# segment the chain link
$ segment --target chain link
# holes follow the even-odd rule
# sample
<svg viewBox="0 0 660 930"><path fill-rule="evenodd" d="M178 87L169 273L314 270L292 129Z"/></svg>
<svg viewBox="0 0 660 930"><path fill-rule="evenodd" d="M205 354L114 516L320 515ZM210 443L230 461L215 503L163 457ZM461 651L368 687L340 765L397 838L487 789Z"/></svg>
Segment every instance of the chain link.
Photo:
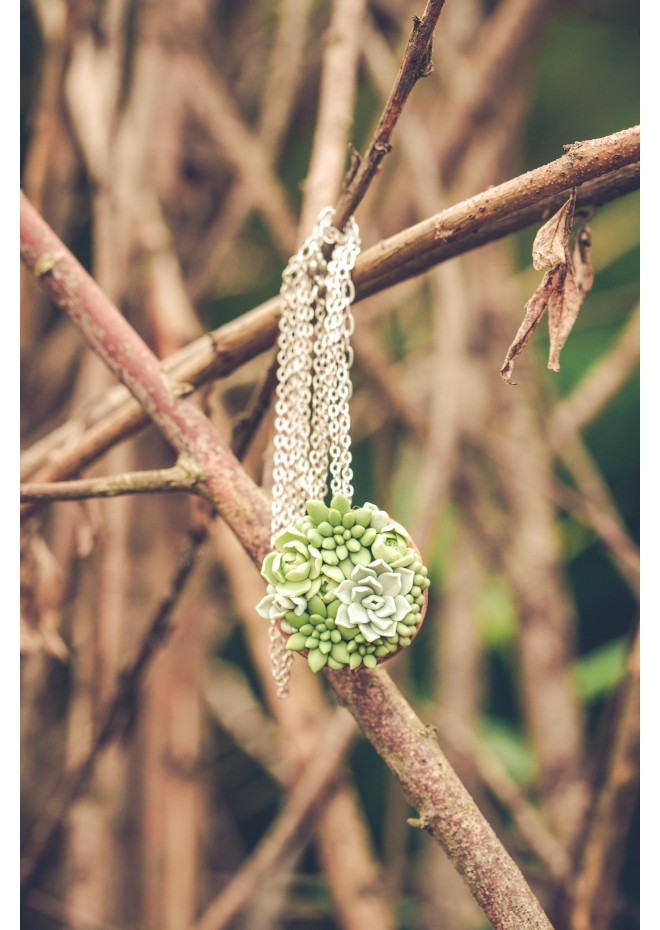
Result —
<svg viewBox="0 0 660 930"><path fill-rule="evenodd" d="M279 324L273 476L272 539L303 516L305 502L310 499L323 500L327 493L329 471L331 495L341 493L351 501L353 495L349 400L352 392L350 373L353 356L350 340L354 326L351 305L355 295L351 274L360 251L359 230L352 217L343 232L333 226L334 210L328 207L319 214L312 234L290 260L283 274L281 291L282 311ZM276 621L272 620L269 632L272 669L280 697L286 697L293 654L286 649ZM328 246L333 246L330 257L326 259Z"/></svg>

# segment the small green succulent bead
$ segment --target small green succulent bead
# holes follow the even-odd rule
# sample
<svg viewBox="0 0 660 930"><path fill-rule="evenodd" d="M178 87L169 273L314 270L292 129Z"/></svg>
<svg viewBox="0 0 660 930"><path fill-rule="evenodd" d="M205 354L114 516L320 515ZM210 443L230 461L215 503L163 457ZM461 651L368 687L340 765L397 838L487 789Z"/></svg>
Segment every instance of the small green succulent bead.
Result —
<svg viewBox="0 0 660 930"><path fill-rule="evenodd" d="M325 629L323 630L317 630L318 634L319 632L319 637L322 642L330 640L330 631L329 631Z"/></svg>
<svg viewBox="0 0 660 930"><path fill-rule="evenodd" d="M286 621L292 626L297 629L301 628L306 623L309 621L309 614L305 612L299 615L292 611L288 611L285 615Z"/></svg>
<svg viewBox="0 0 660 930"><path fill-rule="evenodd" d="M364 534L366 532L365 527L357 523L351 528L351 535L353 538L360 539Z"/></svg>
<svg viewBox="0 0 660 930"><path fill-rule="evenodd" d="M334 670L339 670L345 667L346 663L338 662L330 653L327 657L327 666Z"/></svg>
<svg viewBox="0 0 660 930"><path fill-rule="evenodd" d="M362 547L361 542L356 539L352 538L346 542L346 549L350 552L359 552Z"/></svg>
<svg viewBox="0 0 660 930"><path fill-rule="evenodd" d="M298 632L291 635L286 642L286 649L290 651L299 651L305 648L306 638L304 634Z"/></svg>
<svg viewBox="0 0 660 930"><path fill-rule="evenodd" d="M363 663L366 667L372 669L377 667L377 661L375 655L368 654L363 657Z"/></svg>
<svg viewBox="0 0 660 930"><path fill-rule="evenodd" d="M397 632L400 637L405 637L409 636L412 631L410 627L406 624L399 622L396 627Z"/></svg>
<svg viewBox="0 0 660 930"><path fill-rule="evenodd" d="M371 644L366 647L366 653L369 654L374 654L376 649L377 648L375 644Z"/></svg>
<svg viewBox="0 0 660 930"><path fill-rule="evenodd" d="M310 649L314 649L318 647L320 641L318 637L314 636L307 636L305 643L305 648Z"/></svg>
<svg viewBox="0 0 660 930"><path fill-rule="evenodd" d="M420 574L424 576L428 576L428 568L425 566L423 564L419 571Z"/></svg>
<svg viewBox="0 0 660 930"><path fill-rule="evenodd" d="M346 644L342 642L332 644L331 653L330 653L334 659L343 663L346 664L350 661L350 656Z"/></svg>
<svg viewBox="0 0 660 930"><path fill-rule="evenodd" d="M338 555L335 550L325 548L321 550L321 556L324 563L332 565L338 565L340 560Z"/></svg>
<svg viewBox="0 0 660 930"><path fill-rule="evenodd" d="M308 599L307 605L311 614L314 615L320 615L321 617L325 617L327 613L326 605L318 594L317 594Z"/></svg>
<svg viewBox="0 0 660 930"><path fill-rule="evenodd" d="M336 625L335 621L331 618L330 617L326 619L325 625L328 630L333 631L336 629Z"/></svg>
<svg viewBox="0 0 660 930"><path fill-rule="evenodd" d="M310 528L306 534L308 539L311 544L318 548L322 545L323 538L316 528Z"/></svg>
<svg viewBox="0 0 660 930"><path fill-rule="evenodd" d="M348 557L339 563L339 567L341 570L345 578L350 578L353 570L355 566L351 560Z"/></svg>
<svg viewBox="0 0 660 930"><path fill-rule="evenodd" d="M347 642L346 646L347 650L350 653L348 654L353 653L358 649L358 645L354 640Z"/></svg>
<svg viewBox="0 0 660 930"><path fill-rule="evenodd" d="M400 646L405 647L409 646L411 642L411 638L409 637L401 637L399 641Z"/></svg>
<svg viewBox="0 0 660 930"><path fill-rule="evenodd" d="M310 616L310 623L317 629L325 622L325 618L322 614L315 613Z"/></svg>
<svg viewBox="0 0 660 930"><path fill-rule="evenodd" d="M415 603L420 607L424 605L425 599L424 595L419 594L421 595L417 597Z"/></svg>
<svg viewBox="0 0 660 930"><path fill-rule="evenodd" d="M334 620L336 616L342 603L337 600L333 600L330 604L327 605L327 614L328 618Z"/></svg>
<svg viewBox="0 0 660 930"><path fill-rule="evenodd" d="M363 645L359 645L357 651L360 655L360 656L364 656L366 653L366 647Z"/></svg>
<svg viewBox="0 0 660 930"><path fill-rule="evenodd" d="M420 596L422 592L421 588L417 585L413 585L413 586L410 593L412 594L414 598L416 598Z"/></svg>
<svg viewBox="0 0 660 930"><path fill-rule="evenodd" d="M323 539L321 552L323 553L324 550L334 550L336 546L335 538L331 535Z"/></svg>
<svg viewBox="0 0 660 930"><path fill-rule="evenodd" d="M336 555L339 562L346 560L348 557L348 551L345 545L338 545L336 551Z"/></svg>
<svg viewBox="0 0 660 930"><path fill-rule="evenodd" d="M423 581L421 586L423 589L427 589L430 585L430 581L429 579L425 577Z"/></svg>
<svg viewBox="0 0 660 930"><path fill-rule="evenodd" d="M340 512L336 509L331 507L328 512L328 522L334 527L340 524L342 520L342 516Z"/></svg>
<svg viewBox="0 0 660 930"><path fill-rule="evenodd" d="M365 532L361 539L362 545L366 546L370 546L374 541L377 535L376 529L370 526Z"/></svg>
<svg viewBox="0 0 660 930"><path fill-rule="evenodd" d="M391 644L394 645L398 645L399 637L396 633L394 635L386 637L386 641Z"/></svg>
<svg viewBox="0 0 660 930"><path fill-rule="evenodd" d="M363 644L365 643L365 640L364 635L358 632L355 637L358 643ZM344 631L347 632L349 631Z"/></svg>
<svg viewBox="0 0 660 930"><path fill-rule="evenodd" d="M370 526L372 517L372 511L367 508L359 508L354 511L355 515L355 522L360 525L366 528L366 527Z"/></svg>
<svg viewBox="0 0 660 930"><path fill-rule="evenodd" d="M320 649L312 649L308 654L307 660L309 666L315 673L320 671L327 663L327 655L323 653Z"/></svg>
<svg viewBox="0 0 660 930"><path fill-rule="evenodd" d="M350 511L351 505L347 498L344 495L338 494L331 499L330 508L338 511L341 517L345 515Z"/></svg>
<svg viewBox="0 0 660 930"><path fill-rule="evenodd" d="M310 623L306 623L300 627L299 632L307 636L312 634L314 631L314 626Z"/></svg>
<svg viewBox="0 0 660 930"><path fill-rule="evenodd" d="M383 657L389 654L389 649L384 645L376 648L375 653L376 657Z"/></svg>
<svg viewBox="0 0 660 930"><path fill-rule="evenodd" d="M318 530L320 534L324 537L328 537L332 536L333 530L332 526L327 520L318 524Z"/></svg>
<svg viewBox="0 0 660 930"><path fill-rule="evenodd" d="M349 558L356 565L360 565L365 566L369 565L372 560L372 556L368 549L362 548L357 552L351 552Z"/></svg>
<svg viewBox="0 0 660 930"><path fill-rule="evenodd" d="M308 501L305 506L305 508L310 519L317 525L322 522L328 520L328 509L324 503L320 501Z"/></svg>
<svg viewBox="0 0 660 930"><path fill-rule="evenodd" d="M345 580L345 576L338 566L330 565L324 563L322 567L322 573L332 580L339 584ZM324 597L327 597L327 604L336 597L333 591L329 591Z"/></svg>
<svg viewBox="0 0 660 930"><path fill-rule="evenodd" d="M417 604L413 604L411 608L411 614L416 615L420 613L420 606Z"/></svg>
<svg viewBox="0 0 660 930"><path fill-rule="evenodd" d="M386 645L387 651L391 654L395 652L399 649L399 645L398 642L396 643L387 642Z"/></svg>
<svg viewBox="0 0 660 930"><path fill-rule="evenodd" d="M362 663L362 656L358 652L354 652L350 654L349 663L350 669L354 670L359 667Z"/></svg>
<svg viewBox="0 0 660 930"><path fill-rule="evenodd" d="M321 641L318 647L321 652L327 655L331 650L333 644L329 641Z"/></svg>
<svg viewBox="0 0 660 930"><path fill-rule="evenodd" d="M341 627L341 633L342 639L347 640L356 640L360 641L361 636L361 642L364 642L364 637L359 633L359 629L357 627L353 627L349 628Z"/></svg>
<svg viewBox="0 0 660 930"><path fill-rule="evenodd" d="M335 628L330 631L330 638L333 643L337 643L342 641L341 634L339 630Z"/></svg>
<svg viewBox="0 0 660 930"><path fill-rule="evenodd" d="M353 511L349 511L342 515L342 523L345 528L350 530L355 524L355 515Z"/></svg>
<svg viewBox="0 0 660 930"><path fill-rule="evenodd" d="M414 585L420 586L424 583L424 577L420 572L416 572L414 576L413 581Z"/></svg>

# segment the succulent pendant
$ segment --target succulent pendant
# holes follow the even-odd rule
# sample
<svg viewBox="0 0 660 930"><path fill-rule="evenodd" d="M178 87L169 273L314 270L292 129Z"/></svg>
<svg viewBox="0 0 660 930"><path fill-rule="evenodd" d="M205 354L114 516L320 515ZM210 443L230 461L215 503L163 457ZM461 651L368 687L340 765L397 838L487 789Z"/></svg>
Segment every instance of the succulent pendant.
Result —
<svg viewBox="0 0 660 930"><path fill-rule="evenodd" d="M286 641L286 649L306 656L309 667L316 673L326 666L334 670L369 668L387 660L409 645L419 632L427 607L428 572L406 530L373 504L354 509L343 495L335 495L329 507L320 501L307 501L305 516L274 539L275 549L264 558L261 573L268 583L268 592L256 608L265 619L275 620Z"/></svg>
<svg viewBox="0 0 660 930"><path fill-rule="evenodd" d="M353 481L350 429L352 303L355 293L351 276L360 248L359 230L352 217L342 231L333 226L334 211L328 207L320 213L312 233L289 262L282 277L274 440L271 551L264 559L261 573L268 583L267 594L256 608L269 623L272 667L279 697L287 695L290 666L295 652L305 656L312 671L372 668L396 654L417 636L427 607L428 572L407 532L374 504L352 509ZM331 500L329 508L325 503L329 479Z"/></svg>

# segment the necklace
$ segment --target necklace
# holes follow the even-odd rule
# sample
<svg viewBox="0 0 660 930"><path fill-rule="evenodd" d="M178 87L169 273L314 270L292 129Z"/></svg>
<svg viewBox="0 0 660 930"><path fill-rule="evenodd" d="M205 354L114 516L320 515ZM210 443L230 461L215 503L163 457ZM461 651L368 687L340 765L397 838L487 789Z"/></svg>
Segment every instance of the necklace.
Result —
<svg viewBox="0 0 660 930"><path fill-rule="evenodd" d="M355 293L351 276L360 248L359 230L352 217L343 232L332 226L334 211L328 207L319 214L313 231L283 272L281 295L283 304L278 341L271 538L272 551L265 557L261 572L269 587L256 609L268 621L273 673L280 697L287 695L291 664L296 653L305 656L311 671L372 669L410 644L420 630L427 604L428 572L407 531L371 502L354 509L349 402L352 390L350 372L353 356L350 340L354 325L351 307Z"/></svg>

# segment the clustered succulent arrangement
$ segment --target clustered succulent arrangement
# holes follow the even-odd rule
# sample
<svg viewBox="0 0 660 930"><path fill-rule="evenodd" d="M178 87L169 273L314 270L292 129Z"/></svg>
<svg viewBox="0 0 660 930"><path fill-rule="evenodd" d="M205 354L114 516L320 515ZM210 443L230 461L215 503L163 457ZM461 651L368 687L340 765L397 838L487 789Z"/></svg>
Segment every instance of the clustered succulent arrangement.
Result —
<svg viewBox="0 0 660 930"><path fill-rule="evenodd" d="M411 643L422 622L427 603L428 572L405 529L391 520L388 514L369 502L355 510L343 495L336 495L328 506L317 500L307 501L305 516L293 526L284 530L274 540L275 549L264 558L261 573L268 583L267 594L256 608L265 619L276 620L287 640L286 649L306 654L309 666L316 673L326 666L333 669L374 667Z"/></svg>

